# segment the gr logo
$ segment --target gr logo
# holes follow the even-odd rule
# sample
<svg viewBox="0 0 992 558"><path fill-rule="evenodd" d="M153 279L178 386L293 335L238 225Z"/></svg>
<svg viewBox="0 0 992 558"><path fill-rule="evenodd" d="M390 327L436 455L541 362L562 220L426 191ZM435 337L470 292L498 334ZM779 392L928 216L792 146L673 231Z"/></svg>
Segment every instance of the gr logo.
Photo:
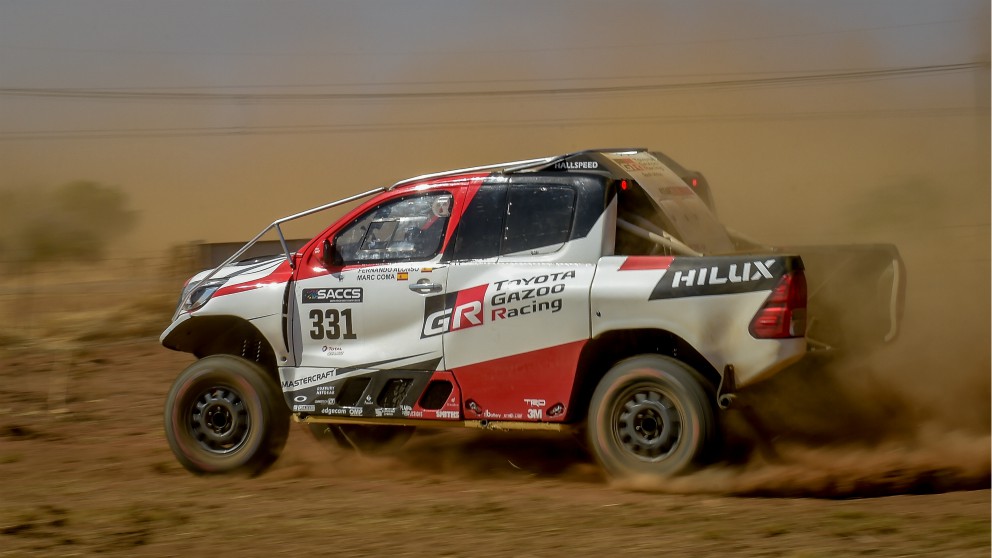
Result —
<svg viewBox="0 0 992 558"><path fill-rule="evenodd" d="M424 320L421 337L425 338L478 326L483 324L483 301L489 284L485 284L476 287L442 295L436 295L425 299L425 307Z"/></svg>

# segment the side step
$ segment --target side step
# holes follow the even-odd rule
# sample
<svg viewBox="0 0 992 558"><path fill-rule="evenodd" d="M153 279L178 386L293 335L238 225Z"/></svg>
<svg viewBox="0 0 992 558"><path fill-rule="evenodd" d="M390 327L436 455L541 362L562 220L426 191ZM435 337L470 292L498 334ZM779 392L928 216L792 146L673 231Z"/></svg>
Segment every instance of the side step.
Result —
<svg viewBox="0 0 992 558"><path fill-rule="evenodd" d="M547 431L562 432L570 430L570 426L562 423L554 423L509 421L469 420L449 421L380 417L373 418L338 416L317 416L297 413L292 415L294 422L309 424L358 424L388 426L407 426L429 428L460 427L496 431Z"/></svg>

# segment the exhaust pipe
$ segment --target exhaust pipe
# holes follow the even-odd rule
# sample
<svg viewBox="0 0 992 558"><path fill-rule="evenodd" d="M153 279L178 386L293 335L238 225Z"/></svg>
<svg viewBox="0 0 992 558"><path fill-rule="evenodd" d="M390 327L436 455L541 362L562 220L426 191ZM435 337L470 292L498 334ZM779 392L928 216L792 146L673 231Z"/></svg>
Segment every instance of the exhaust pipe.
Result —
<svg viewBox="0 0 992 558"><path fill-rule="evenodd" d="M737 398L736 392L736 382L734 366L731 364L727 364L724 369L720 384L717 391L717 405L722 410L728 410Z"/></svg>
<svg viewBox="0 0 992 558"><path fill-rule="evenodd" d="M719 396L717 400L717 404L721 410L728 410L737 398L736 394L724 394L726 395Z"/></svg>

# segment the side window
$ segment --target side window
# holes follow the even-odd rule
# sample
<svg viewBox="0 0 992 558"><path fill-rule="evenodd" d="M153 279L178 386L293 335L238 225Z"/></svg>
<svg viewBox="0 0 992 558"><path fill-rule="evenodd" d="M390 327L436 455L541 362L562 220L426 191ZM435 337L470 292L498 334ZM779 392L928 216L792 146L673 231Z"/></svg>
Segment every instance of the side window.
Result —
<svg viewBox="0 0 992 558"><path fill-rule="evenodd" d="M429 260L439 253L452 206L452 195L446 191L432 194L393 200L370 210L350 224L335 237L335 247L344 264Z"/></svg>
<svg viewBox="0 0 992 558"><path fill-rule="evenodd" d="M512 186L509 191L507 209L504 225L500 255L548 253L556 251L569 239L575 206L576 194L573 189L565 186Z"/></svg>
<svg viewBox="0 0 992 558"><path fill-rule="evenodd" d="M449 245L450 260L461 261L490 258L498 256L503 228L503 221L506 205L506 184L488 184L480 187L463 212L453 240Z"/></svg>

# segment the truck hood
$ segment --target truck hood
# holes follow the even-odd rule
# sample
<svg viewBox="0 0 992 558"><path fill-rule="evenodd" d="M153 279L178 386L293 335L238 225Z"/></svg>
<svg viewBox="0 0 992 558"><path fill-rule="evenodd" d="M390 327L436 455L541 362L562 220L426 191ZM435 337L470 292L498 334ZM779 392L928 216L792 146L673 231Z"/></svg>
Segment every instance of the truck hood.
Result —
<svg viewBox="0 0 992 558"><path fill-rule="evenodd" d="M212 278L219 279L230 279L242 275L253 275L257 272L262 271L270 271L286 260L285 255L279 255L263 256L240 261L221 268L214 274ZM214 269L207 269L196 274L188 281L187 285L191 285L207 276Z"/></svg>
<svg viewBox="0 0 992 558"><path fill-rule="evenodd" d="M185 315L184 303L191 294L203 285L209 292L207 300L216 296L222 296L255 289L265 284L286 283L291 277L291 268L284 255L259 257L241 261L215 270L204 270L191 277L186 283L180 295L173 317L174 321Z"/></svg>

